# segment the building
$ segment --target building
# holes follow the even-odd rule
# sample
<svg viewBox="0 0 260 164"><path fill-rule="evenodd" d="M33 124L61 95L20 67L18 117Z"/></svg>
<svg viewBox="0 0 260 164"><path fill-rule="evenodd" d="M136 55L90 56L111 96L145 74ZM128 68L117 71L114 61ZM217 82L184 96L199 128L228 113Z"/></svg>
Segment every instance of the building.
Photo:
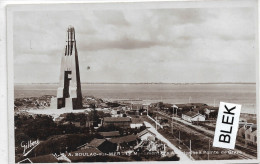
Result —
<svg viewBox="0 0 260 164"><path fill-rule="evenodd" d="M94 121L87 120L86 123L85 127L90 127L94 126Z"/></svg>
<svg viewBox="0 0 260 164"><path fill-rule="evenodd" d="M201 103L188 103L187 106L192 106L193 108L197 108L205 106L207 106L207 104Z"/></svg>
<svg viewBox="0 0 260 164"><path fill-rule="evenodd" d="M139 129L140 127L144 125L143 120L140 118L131 118L131 122L132 121L130 125L131 128L135 128Z"/></svg>
<svg viewBox="0 0 260 164"><path fill-rule="evenodd" d="M117 114L117 110L113 109L110 111L110 115L113 117L118 117L120 115Z"/></svg>
<svg viewBox="0 0 260 164"><path fill-rule="evenodd" d="M219 107L206 106L203 106L199 108L202 109L204 112L206 116L207 114L207 118L211 118L216 119L217 117L218 112L219 108Z"/></svg>
<svg viewBox="0 0 260 164"><path fill-rule="evenodd" d="M143 105L141 104L131 104L131 110L139 110L143 108Z"/></svg>
<svg viewBox="0 0 260 164"><path fill-rule="evenodd" d="M38 156L30 158L25 158L27 159L22 160L19 162L17 163L58 163L59 161L53 154L50 154L46 155Z"/></svg>
<svg viewBox="0 0 260 164"><path fill-rule="evenodd" d="M107 132L99 132L99 133L102 137L107 138L119 137L120 135L119 131L111 131Z"/></svg>
<svg viewBox="0 0 260 164"><path fill-rule="evenodd" d="M60 116L54 119L54 121L58 123L62 121L65 117L62 117Z"/></svg>
<svg viewBox="0 0 260 164"><path fill-rule="evenodd" d="M139 138L135 135L128 135L126 136L115 138L110 139L109 141L113 143L117 144L117 149L116 149L117 151L124 150L129 150L127 149L132 148L137 145L138 141L137 138Z"/></svg>
<svg viewBox="0 0 260 164"><path fill-rule="evenodd" d="M240 121L239 123L237 135L239 137L245 139L245 134L247 122L244 122Z"/></svg>
<svg viewBox="0 0 260 164"><path fill-rule="evenodd" d="M180 118L182 115L182 113L184 113L193 109L193 106L192 105L182 104L173 104L172 108L173 106L173 113L174 115L178 115Z"/></svg>
<svg viewBox="0 0 260 164"><path fill-rule="evenodd" d="M113 125L111 126L116 126L124 128L130 128L131 120L131 118L127 117L104 117L102 124L104 126L108 126Z"/></svg>
<svg viewBox="0 0 260 164"><path fill-rule="evenodd" d="M140 114L139 110L133 109L128 111L127 110L127 114L131 116L139 116Z"/></svg>
<svg viewBox="0 0 260 164"><path fill-rule="evenodd" d="M102 152L105 153L114 152L116 150L117 146L116 144L111 142L111 141L106 140L108 139L95 139L97 138L93 139L89 144L87 144L79 149L82 149L80 150L85 149L90 147L91 148L96 148Z"/></svg>
<svg viewBox="0 0 260 164"><path fill-rule="evenodd" d="M205 116L199 113L200 112L195 112L189 111L189 112L182 114L182 119L187 121L190 122L201 122L205 121Z"/></svg>
<svg viewBox="0 0 260 164"><path fill-rule="evenodd" d="M248 129L247 127L247 130L245 132L245 140L247 144L257 145L257 128L256 124L251 125Z"/></svg>
<svg viewBox="0 0 260 164"><path fill-rule="evenodd" d="M80 125L82 124L78 121L72 121L71 124L77 127L81 127L85 125Z"/></svg>
<svg viewBox="0 0 260 164"><path fill-rule="evenodd" d="M207 107L209 105L202 103L188 103L186 104L173 104L173 106L171 107L176 108L182 110L182 109L187 108L191 109L203 107Z"/></svg>
<svg viewBox="0 0 260 164"><path fill-rule="evenodd" d="M66 108L67 109L81 109L83 108L82 101L82 97L81 86L79 68L78 54L76 44L75 35L75 31L74 27L70 26L69 27L67 31L67 38L68 38L66 47L65 48L65 52L62 56L59 82L59 86L57 90L57 97L51 99L51 108L56 109Z"/></svg>
<svg viewBox="0 0 260 164"><path fill-rule="evenodd" d="M175 104L174 103L173 108L177 108L177 109L181 110L186 107L188 108L192 108L193 106L192 105L182 104Z"/></svg>
<svg viewBox="0 0 260 164"><path fill-rule="evenodd" d="M141 141L148 140L155 140L156 136L155 134L147 129L144 130L137 134L138 138L142 139L141 140Z"/></svg>

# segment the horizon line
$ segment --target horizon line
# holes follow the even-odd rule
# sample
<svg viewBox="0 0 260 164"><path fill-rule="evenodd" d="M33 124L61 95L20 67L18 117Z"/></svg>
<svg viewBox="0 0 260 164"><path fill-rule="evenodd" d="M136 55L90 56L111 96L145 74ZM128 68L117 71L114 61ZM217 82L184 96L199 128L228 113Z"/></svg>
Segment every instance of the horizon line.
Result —
<svg viewBox="0 0 260 164"><path fill-rule="evenodd" d="M256 84L256 82L194 82L186 83L178 82L174 83L166 82L136 82L132 83L122 82L123 83L117 82L83 82L80 84ZM13 83L16 84L59 84L59 82L55 83L49 82L51 83Z"/></svg>

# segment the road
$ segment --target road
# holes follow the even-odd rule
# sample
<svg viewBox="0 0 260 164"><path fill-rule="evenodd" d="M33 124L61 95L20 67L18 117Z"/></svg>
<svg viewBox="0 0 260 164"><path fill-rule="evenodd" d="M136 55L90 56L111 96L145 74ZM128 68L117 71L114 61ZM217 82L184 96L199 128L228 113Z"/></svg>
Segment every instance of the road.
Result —
<svg viewBox="0 0 260 164"><path fill-rule="evenodd" d="M191 161L191 159L185 154L176 147L167 139L163 136L149 123L145 121L144 122L145 126L150 129L148 129L148 130L155 134L158 139L159 139L165 143L172 149L173 149L176 154L180 157L180 161Z"/></svg>
<svg viewBox="0 0 260 164"><path fill-rule="evenodd" d="M171 119L175 120L177 124L182 123L183 125L187 125L194 128L193 130L196 131L201 132L201 130L204 134L205 135L211 138L215 137L214 136L214 131L213 131L206 129L205 128L200 126L194 125L191 123L181 119L181 118L174 117L170 117L170 116L162 112L157 111L159 112L158 113L166 118L171 120ZM241 151L242 153L236 155L240 156L241 159L256 159L255 155L254 157L250 152L244 152L243 150L237 149L232 149L236 151ZM242 147L244 146L238 143L235 143L238 145ZM252 151L254 150L249 150ZM180 123L177 123L178 122Z"/></svg>

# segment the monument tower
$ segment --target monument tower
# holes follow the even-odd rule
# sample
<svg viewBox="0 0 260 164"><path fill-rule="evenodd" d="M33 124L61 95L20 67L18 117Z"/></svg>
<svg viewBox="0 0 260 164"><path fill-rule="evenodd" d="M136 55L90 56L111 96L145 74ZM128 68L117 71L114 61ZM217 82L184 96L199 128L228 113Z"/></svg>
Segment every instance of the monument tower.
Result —
<svg viewBox="0 0 260 164"><path fill-rule="evenodd" d="M59 86L57 90L57 98L52 98L51 103L51 107L57 109L63 108L68 109L82 109L82 96L80 78L79 66L77 48L76 46L75 33L74 27L70 26L69 25L67 32L67 44L65 47L65 52L62 56L60 73Z"/></svg>

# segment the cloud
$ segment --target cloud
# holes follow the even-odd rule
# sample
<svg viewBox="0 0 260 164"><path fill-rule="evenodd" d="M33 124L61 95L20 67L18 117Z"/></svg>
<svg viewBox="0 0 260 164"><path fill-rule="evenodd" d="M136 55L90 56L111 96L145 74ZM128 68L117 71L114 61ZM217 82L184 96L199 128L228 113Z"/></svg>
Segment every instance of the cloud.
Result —
<svg viewBox="0 0 260 164"><path fill-rule="evenodd" d="M95 42L91 42L91 43L84 46L83 49L84 50L94 50L111 49L115 49L113 48L120 49L134 49L147 48L160 44L160 43L148 40L148 41L137 40L135 39L124 36L118 40L113 41L105 40L100 40Z"/></svg>
<svg viewBox="0 0 260 164"><path fill-rule="evenodd" d="M122 11L108 10L97 10L93 11L94 16L96 16L100 22L100 23L105 24L113 25L114 26L128 26L130 25L126 20Z"/></svg>
<svg viewBox="0 0 260 164"><path fill-rule="evenodd" d="M155 9L150 11L153 12L154 12L154 16L156 16L158 21L163 22L167 22L167 24L183 25L184 24L200 24L207 21L207 17L212 17L215 15L213 14L208 12L208 9L198 8L177 8L173 9Z"/></svg>
<svg viewBox="0 0 260 164"><path fill-rule="evenodd" d="M74 25L76 32L76 38L80 61L81 75L82 82L219 82L223 81L238 82L244 81L249 82L255 82L256 67L255 62L256 57L255 50L255 34L256 28L254 19L256 12L250 8L236 8L186 8L158 9L129 9L103 10L97 9L62 11L32 11L18 12L14 14L14 58L15 82L39 82L43 81L58 82L59 70L61 57L64 53L64 47L66 43L66 30L69 25ZM86 69L89 65L91 69ZM49 77L44 79L40 77ZM234 68L230 68L231 64ZM52 72L50 76L50 69Z"/></svg>

